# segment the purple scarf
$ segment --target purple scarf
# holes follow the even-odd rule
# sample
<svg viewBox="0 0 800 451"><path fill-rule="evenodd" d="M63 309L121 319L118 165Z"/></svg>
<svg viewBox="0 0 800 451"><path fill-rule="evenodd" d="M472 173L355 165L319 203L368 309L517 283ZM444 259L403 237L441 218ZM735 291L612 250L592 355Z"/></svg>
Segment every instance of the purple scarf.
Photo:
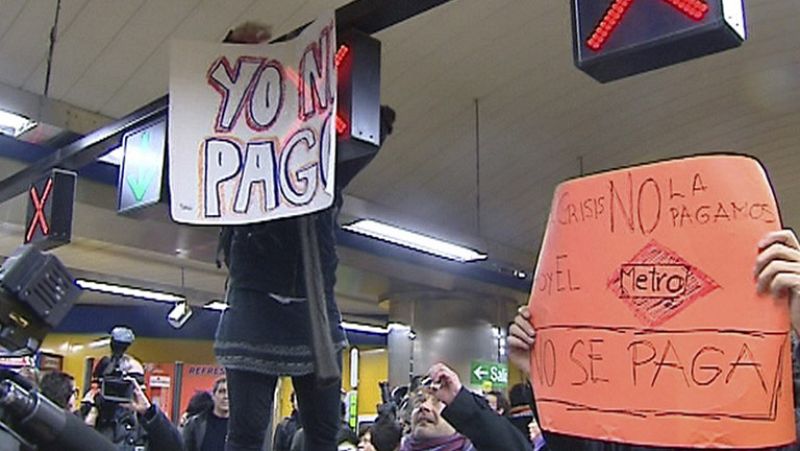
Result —
<svg viewBox="0 0 800 451"><path fill-rule="evenodd" d="M431 439L416 439L410 436L405 439L402 445L401 451L475 451L474 447L467 438L459 434L455 434L446 437Z"/></svg>

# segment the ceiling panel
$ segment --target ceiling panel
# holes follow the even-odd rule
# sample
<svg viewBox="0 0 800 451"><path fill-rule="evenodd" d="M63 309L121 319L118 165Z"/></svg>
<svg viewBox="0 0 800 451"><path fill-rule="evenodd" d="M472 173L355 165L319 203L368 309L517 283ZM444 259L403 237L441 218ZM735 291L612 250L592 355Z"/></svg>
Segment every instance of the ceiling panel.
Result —
<svg viewBox="0 0 800 451"><path fill-rule="evenodd" d="M56 56L61 54L60 50L56 52L56 46L61 45L61 38L64 33L71 28L76 21L82 16L85 7L89 4L89 0L61 0L61 7L58 16L58 26L56 36L56 43L53 48L53 61L51 65L50 93L52 93L53 77L53 71L56 64ZM52 24L46 28L47 36L47 51L40 58L32 72L27 75L23 88L31 92L39 94L44 92L46 80L46 69L50 43L49 38L49 34ZM51 2L51 23L55 18L55 2Z"/></svg>
<svg viewBox="0 0 800 451"><path fill-rule="evenodd" d="M144 0L89 0L71 23L59 32L52 61L50 95L55 98L64 99L68 91L85 75L94 67L98 58L111 44L118 33L144 4ZM32 92L41 92L46 65L45 61L40 61L38 66L32 77L26 81L25 88ZM77 105L86 107L82 100Z"/></svg>
<svg viewBox="0 0 800 451"><path fill-rule="evenodd" d="M28 1L17 15L2 37L0 44L0 81L15 87L19 87L23 85L28 75L34 70L41 59L47 53L49 32L55 15L55 4L47 1ZM10 5L13 13L14 4Z"/></svg>
<svg viewBox="0 0 800 451"><path fill-rule="evenodd" d="M161 46L166 45L166 41L171 32L187 18L197 4L198 0L172 0L165 2L158 0L148 0L128 20L109 44L91 65L88 70L69 90L64 97L66 101L78 104L89 110L104 112L102 108L114 94L147 60ZM150 99L141 99L141 106Z"/></svg>
<svg viewBox="0 0 800 451"><path fill-rule="evenodd" d="M520 256L515 263L531 267L556 184L583 171L589 173L664 158L717 150L751 153L761 159L771 174L787 225L800 226L800 126L800 37L796 32L800 17L798 0L747 0L750 39L740 48L607 84L599 84L573 67L569 2L454 0L445 5L376 34L382 42L382 100L398 111L395 131L372 164L347 188L347 193L392 213L397 222L435 234L512 247ZM167 46L170 36L217 41L234 25L250 19L273 25L277 36L315 18L325 9L343 5L347 0L242 0L223 2L212 0L65 0L65 17L54 57L52 95L80 106L120 117L166 92L168 80ZM50 2L26 2L6 1L0 20L0 80L36 92L42 87L47 38L54 8ZM177 262L170 260L152 267L131 269L133 275L175 280ZM100 249L96 265L123 270L127 264L106 259ZM478 105L480 174L476 173L476 100ZM477 222L476 177L480 176L480 228ZM349 293L354 310L364 300Z"/></svg>

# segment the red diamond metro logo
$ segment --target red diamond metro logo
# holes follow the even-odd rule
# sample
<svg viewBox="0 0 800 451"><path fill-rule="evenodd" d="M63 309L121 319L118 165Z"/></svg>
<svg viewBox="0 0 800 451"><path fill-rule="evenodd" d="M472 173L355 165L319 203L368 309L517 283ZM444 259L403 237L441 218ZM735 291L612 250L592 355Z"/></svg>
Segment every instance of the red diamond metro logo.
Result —
<svg viewBox="0 0 800 451"><path fill-rule="evenodd" d="M608 282L608 288L627 304L639 321L648 326L654 327L660 325L674 316L700 298L719 288L718 284L706 274L686 261L673 251L653 240L632 257L630 261L621 265L611 276Z"/></svg>

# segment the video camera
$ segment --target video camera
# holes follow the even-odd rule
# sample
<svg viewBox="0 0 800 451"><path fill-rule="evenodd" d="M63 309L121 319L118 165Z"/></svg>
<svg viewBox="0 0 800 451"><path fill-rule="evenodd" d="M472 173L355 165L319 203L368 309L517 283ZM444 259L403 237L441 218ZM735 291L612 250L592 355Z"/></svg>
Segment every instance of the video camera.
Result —
<svg viewBox="0 0 800 451"><path fill-rule="evenodd" d="M134 395L134 385L132 379L143 378L142 374L129 374L126 368L122 365L126 351L135 340L135 336L132 330L126 327L115 327L111 332L111 340L110 345L112 353L110 357L105 357L98 363L95 376L101 388L100 393L103 403L123 403L130 402ZM138 380L142 385L144 380Z"/></svg>
<svg viewBox="0 0 800 451"><path fill-rule="evenodd" d="M31 244L19 247L0 267L0 345L8 355L30 355L38 350L47 332L61 322L71 308L81 291L63 265L55 256L44 254Z"/></svg>
<svg viewBox="0 0 800 451"><path fill-rule="evenodd" d="M0 357L31 355L38 350L47 333L62 321L81 292L64 266L55 256L45 254L33 245L28 244L18 248L0 267ZM59 407L37 392L32 390L29 384L16 374L7 370L0 370L0 428L24 446L36 445L38 450L82 451L87 450L110 451L115 449L112 443L84 424L81 419Z"/></svg>

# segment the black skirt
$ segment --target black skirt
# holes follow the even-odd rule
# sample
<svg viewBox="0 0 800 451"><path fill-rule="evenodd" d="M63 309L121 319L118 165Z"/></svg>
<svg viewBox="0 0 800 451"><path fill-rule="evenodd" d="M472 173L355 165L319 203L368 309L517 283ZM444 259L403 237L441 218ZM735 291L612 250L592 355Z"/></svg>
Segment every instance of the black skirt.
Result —
<svg viewBox="0 0 800 451"><path fill-rule="evenodd" d="M226 368L254 372L272 376L300 376L314 373L313 358L310 343L310 319L306 299L287 299L279 296L275 297L262 291L235 287L229 289L227 295L228 308L221 316L216 335L214 351L219 364ZM337 351L343 349L347 343L345 333L341 326L341 317L331 292L326 301L332 340Z"/></svg>

